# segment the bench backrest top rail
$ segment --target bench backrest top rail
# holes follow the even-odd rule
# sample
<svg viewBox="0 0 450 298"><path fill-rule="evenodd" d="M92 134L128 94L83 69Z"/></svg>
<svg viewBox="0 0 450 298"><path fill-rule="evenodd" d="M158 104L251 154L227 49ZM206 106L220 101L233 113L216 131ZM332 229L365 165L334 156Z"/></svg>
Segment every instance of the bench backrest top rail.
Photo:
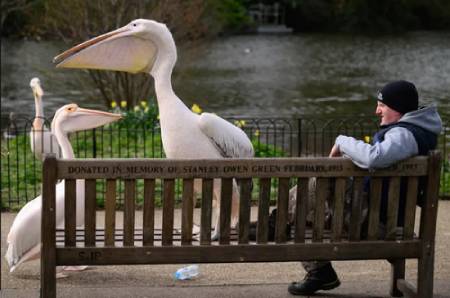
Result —
<svg viewBox="0 0 450 298"><path fill-rule="evenodd" d="M183 178L243 178L308 177L344 177L353 176L357 177L366 176L423 176L427 174L428 160L426 156L419 156L404 161L387 168L374 171L369 171L355 166L349 159L343 158L264 158L209 160L205 159L194 160L168 159L93 159L57 160L57 179L115 179L119 178L126 179L145 179L160 178L164 179Z"/></svg>

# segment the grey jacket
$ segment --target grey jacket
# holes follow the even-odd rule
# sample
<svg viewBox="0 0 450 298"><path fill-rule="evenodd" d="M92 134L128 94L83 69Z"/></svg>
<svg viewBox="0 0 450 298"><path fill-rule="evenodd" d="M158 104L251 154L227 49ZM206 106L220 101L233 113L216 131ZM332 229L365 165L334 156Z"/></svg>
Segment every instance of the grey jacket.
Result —
<svg viewBox="0 0 450 298"><path fill-rule="evenodd" d="M385 134L383 141L372 145L351 137L341 135L337 137L335 142L344 157L350 158L355 164L362 168L373 169L387 167L397 162L418 154L418 145L412 133L407 128L401 127L394 127ZM407 122L421 127L439 136L442 129L442 122L437 110L436 106L431 106L407 113L403 115L399 122Z"/></svg>

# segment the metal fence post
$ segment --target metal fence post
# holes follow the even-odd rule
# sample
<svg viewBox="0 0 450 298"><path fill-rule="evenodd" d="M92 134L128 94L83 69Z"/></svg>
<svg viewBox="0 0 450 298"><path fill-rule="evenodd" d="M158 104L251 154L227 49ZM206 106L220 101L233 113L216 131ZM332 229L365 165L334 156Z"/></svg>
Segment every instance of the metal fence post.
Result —
<svg viewBox="0 0 450 298"><path fill-rule="evenodd" d="M297 156L300 157L302 154L302 140L301 136L302 130L302 119L300 118L297 119L298 126L297 143L298 148L297 152Z"/></svg>
<svg viewBox="0 0 450 298"><path fill-rule="evenodd" d="M96 143L96 131L95 127L92 131L93 135L93 158L96 158L97 154L96 153L97 149L96 146L97 148Z"/></svg>

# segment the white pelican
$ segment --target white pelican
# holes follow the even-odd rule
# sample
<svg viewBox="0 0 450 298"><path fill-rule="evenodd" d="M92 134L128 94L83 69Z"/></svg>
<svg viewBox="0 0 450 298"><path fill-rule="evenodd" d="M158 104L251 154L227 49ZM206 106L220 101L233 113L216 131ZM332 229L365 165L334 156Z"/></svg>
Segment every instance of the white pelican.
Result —
<svg viewBox="0 0 450 298"><path fill-rule="evenodd" d="M55 57L56 67L99 69L122 71L133 73L143 72L148 73L154 78L157 101L159 106L162 141L165 153L168 158L177 159L239 158L253 157L254 153L252 143L242 130L223 119L213 114L205 113L198 115L190 111L182 101L177 97L172 88L171 76L177 57L176 47L171 33L165 24L150 20L137 19L123 27L89 40L74 47ZM234 226L237 222L239 195L236 184L234 183L232 205L232 217L231 221ZM220 204L220 185L216 181L214 189L214 198L217 208ZM217 239L219 228L219 218L217 215L213 239ZM197 182L195 189L199 192L199 186Z"/></svg>
<svg viewBox="0 0 450 298"><path fill-rule="evenodd" d="M41 219L42 197L38 196L23 207L16 216L7 237L7 250L5 257L12 273L21 263L39 258L40 254L41 226ZM75 158L71 144L68 137L68 133L95 128L120 119L122 115L80 108L75 104L69 104L62 107L56 112L51 125L52 132L57 139L61 147L62 155L63 159L71 159ZM84 224L84 180L76 180L76 223L78 226ZM61 181L56 187L56 226L62 226L64 222L64 181Z"/></svg>
<svg viewBox="0 0 450 298"><path fill-rule="evenodd" d="M39 78L33 78L30 82L30 86L32 89L35 101L35 116L30 133L30 138L31 150L35 155L36 159L42 160L43 156L48 153L54 153L58 158L60 154L59 146L56 139L45 125L44 120L44 115L43 108L42 97L44 93L41 87Z"/></svg>

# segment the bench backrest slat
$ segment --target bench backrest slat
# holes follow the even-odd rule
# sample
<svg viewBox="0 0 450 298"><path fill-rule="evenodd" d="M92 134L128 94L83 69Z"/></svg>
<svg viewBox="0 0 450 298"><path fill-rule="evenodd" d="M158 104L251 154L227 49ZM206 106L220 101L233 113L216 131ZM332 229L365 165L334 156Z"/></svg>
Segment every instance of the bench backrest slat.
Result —
<svg viewBox="0 0 450 298"><path fill-rule="evenodd" d="M209 245L211 242L211 233L212 211L212 204L214 179L202 179L202 191L201 214L201 220L200 243L202 245Z"/></svg>
<svg viewBox="0 0 450 298"><path fill-rule="evenodd" d="M275 238L275 243L283 243L287 241L286 228L288 221L288 213L289 191L289 178L279 178L278 185L277 213L276 221Z"/></svg>
<svg viewBox="0 0 450 298"><path fill-rule="evenodd" d="M65 219L64 223L65 235L65 242L64 240L66 246L76 246L76 179L66 179L64 183L65 183L65 216L64 214Z"/></svg>
<svg viewBox="0 0 450 298"><path fill-rule="evenodd" d="M372 178L370 182L369 204L368 221L368 240L374 240L378 239L379 235L380 206L381 202L382 184L382 178Z"/></svg>
<svg viewBox="0 0 450 298"><path fill-rule="evenodd" d="M136 181L131 179L125 179L124 182L125 186L124 193L124 214L123 225L124 223L123 232L123 246L134 246L134 236L135 214L135 205L136 185Z"/></svg>
<svg viewBox="0 0 450 298"><path fill-rule="evenodd" d="M325 209L326 199L329 192L329 179L325 178L318 178L316 182L316 192L315 197L314 216L313 231L312 242L322 242L324 229L325 213Z"/></svg>
<svg viewBox="0 0 450 298"><path fill-rule="evenodd" d="M150 246L154 245L154 227L155 217L154 213L155 203L154 205L155 197L155 179L144 179L144 192L143 215L143 245Z"/></svg>
<svg viewBox="0 0 450 298"><path fill-rule="evenodd" d="M163 207L162 230L162 245L171 245L173 241L174 214L175 194L175 179L163 179Z"/></svg>
<svg viewBox="0 0 450 298"><path fill-rule="evenodd" d="M308 184L309 178L298 178L297 184L296 195L297 201L296 199L295 218L295 236L294 241L297 243L305 243L306 220L307 214L309 208L308 203Z"/></svg>
<svg viewBox="0 0 450 298"><path fill-rule="evenodd" d="M193 214L194 206L194 179L183 179L182 207L182 222L181 226L182 230L181 235L181 243L184 245L188 245L192 243Z"/></svg>
<svg viewBox="0 0 450 298"><path fill-rule="evenodd" d="M268 229L269 208L270 200L271 182L271 178L260 178L259 181L259 188L260 192L259 193L258 209L257 232L256 239L258 243L262 244L263 243L267 243L268 239Z"/></svg>
<svg viewBox="0 0 450 298"><path fill-rule="evenodd" d="M115 246L115 237L116 219L115 215L116 207L116 179L107 179L106 182L105 208L105 241L104 239L105 246Z"/></svg>
<svg viewBox="0 0 450 298"><path fill-rule="evenodd" d="M364 177L355 177L353 181L353 191L351 200L351 211L349 229L349 240L354 241L359 241L361 233L362 213L363 201L364 181Z"/></svg>
<svg viewBox="0 0 450 298"><path fill-rule="evenodd" d="M238 229L239 233L238 240L239 244L247 244L249 241L250 212L250 208L252 191L252 178L244 178L239 181L240 186L239 191L240 195L239 210L239 225Z"/></svg>
<svg viewBox="0 0 450 298"><path fill-rule="evenodd" d="M332 231L331 242L337 242L341 241L341 237L342 233L344 217L344 205L346 186L346 178L336 178L335 183L334 194L333 199L334 199L333 203L333 207L332 228L331 226Z"/></svg>
<svg viewBox="0 0 450 298"><path fill-rule="evenodd" d="M404 229L403 231L404 239L409 240L413 238L414 234L414 226L416 213L416 209L418 190L418 177L409 177L407 184L407 191L405 207Z"/></svg>
<svg viewBox="0 0 450 298"><path fill-rule="evenodd" d="M220 203L219 226L220 224L219 233L220 233L219 238L219 244L230 244L230 226L232 203L233 183L233 179L229 178L222 178L221 181L221 192L220 196L221 198Z"/></svg>
<svg viewBox="0 0 450 298"><path fill-rule="evenodd" d="M387 211L386 234L386 240L395 240L396 236L396 229L398 221L399 202L400 194L400 177L392 177L389 181L389 189L388 194Z"/></svg>
<svg viewBox="0 0 450 298"><path fill-rule="evenodd" d="M96 226L96 179L86 179L85 182L85 246L95 246Z"/></svg>

